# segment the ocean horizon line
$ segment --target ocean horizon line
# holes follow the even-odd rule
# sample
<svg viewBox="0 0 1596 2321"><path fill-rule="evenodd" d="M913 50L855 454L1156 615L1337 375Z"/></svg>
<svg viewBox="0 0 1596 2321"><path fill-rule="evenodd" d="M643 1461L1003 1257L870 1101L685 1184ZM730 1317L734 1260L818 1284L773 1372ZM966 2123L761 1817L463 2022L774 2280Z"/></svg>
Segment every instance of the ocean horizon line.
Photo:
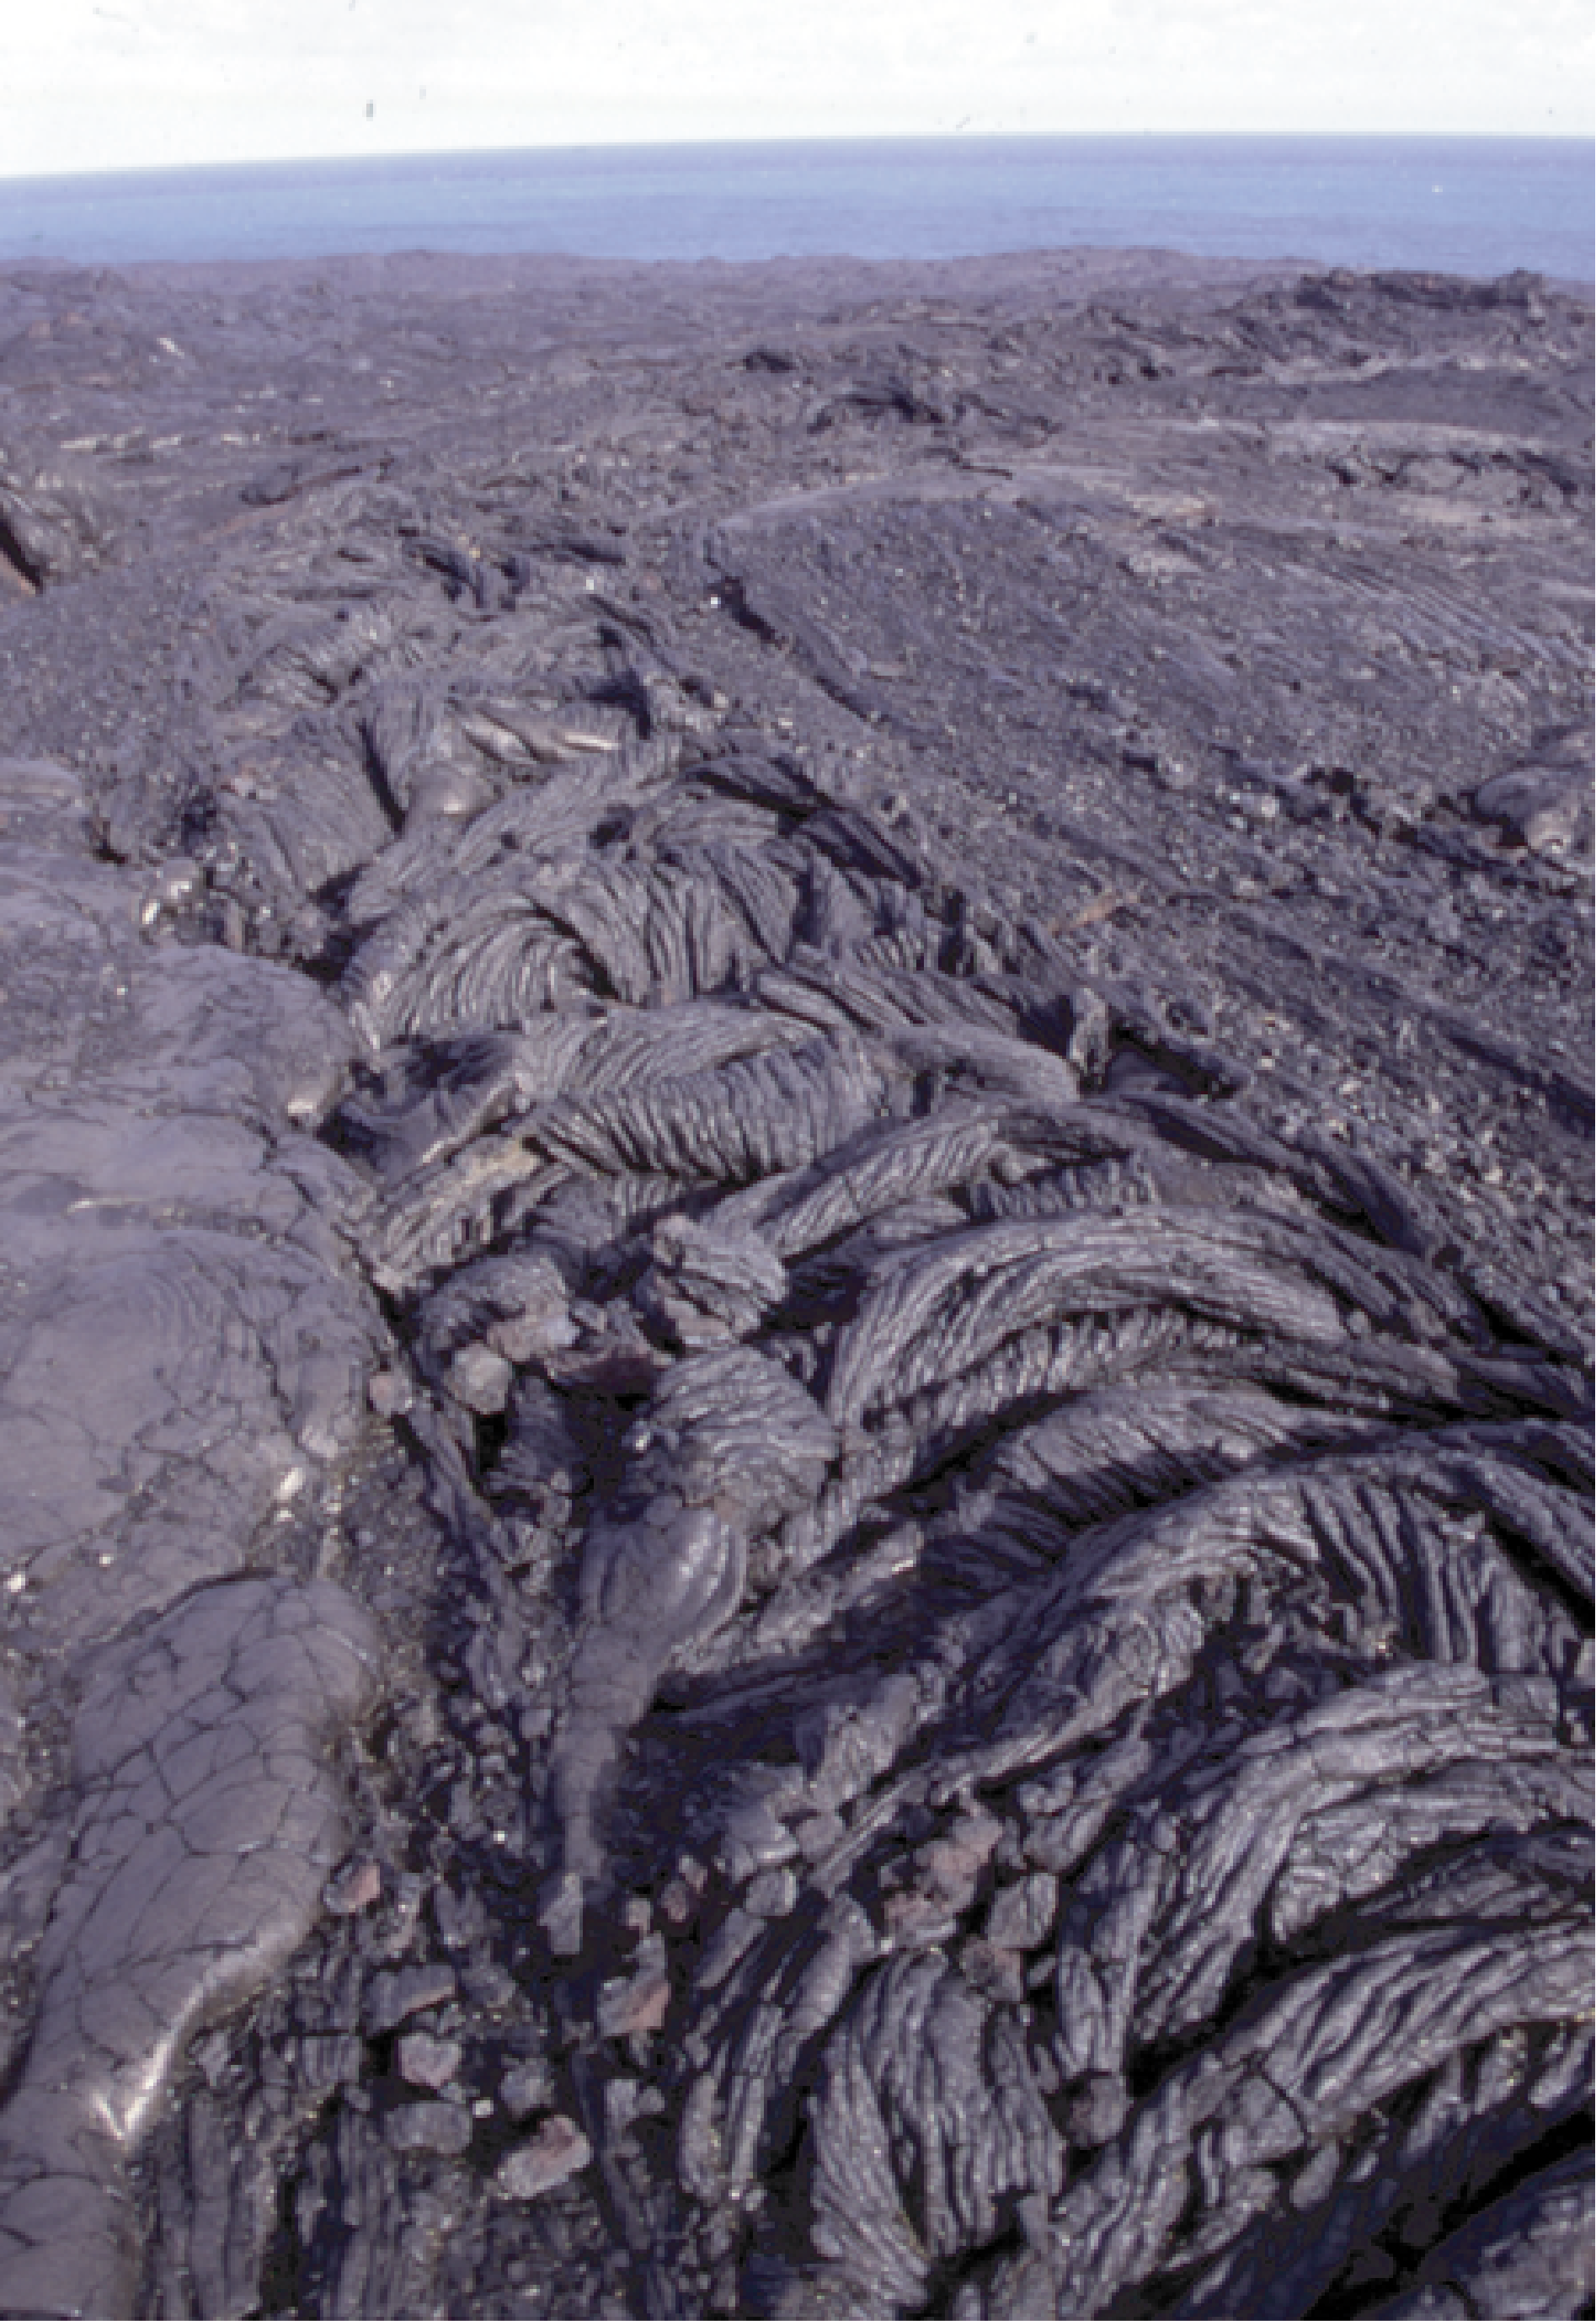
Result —
<svg viewBox="0 0 1596 2321"><path fill-rule="evenodd" d="M404 147L358 153L323 152L120 165L112 168L9 172L0 168L0 187L101 183L109 180L327 168L357 171L392 164L502 162L590 155L850 151L855 154L875 149L1072 146L1110 148L1182 147L1208 148L1235 147L1346 150L1377 148L1578 148L1596 157L1596 134L1525 131L1016 130L936 132L898 131L826 136L743 136L591 139L507 145Z"/></svg>

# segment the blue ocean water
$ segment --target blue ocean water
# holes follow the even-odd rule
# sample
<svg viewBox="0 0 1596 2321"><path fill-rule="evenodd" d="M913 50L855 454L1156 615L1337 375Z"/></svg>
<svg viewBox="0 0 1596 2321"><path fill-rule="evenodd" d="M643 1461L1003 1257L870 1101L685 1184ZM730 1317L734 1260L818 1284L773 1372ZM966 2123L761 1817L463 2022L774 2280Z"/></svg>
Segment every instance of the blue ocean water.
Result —
<svg viewBox="0 0 1596 2321"><path fill-rule="evenodd" d="M1163 248L1196 255L1434 269L1493 277L1520 267L1588 282L1596 271L1596 181L1587 141L1465 138L1032 136L585 148L200 168L0 181L0 258L46 258L88 263L299 258L422 250L478 253L549 252L639 259L746 259L837 253L875 259L929 259L1068 247Z"/></svg>

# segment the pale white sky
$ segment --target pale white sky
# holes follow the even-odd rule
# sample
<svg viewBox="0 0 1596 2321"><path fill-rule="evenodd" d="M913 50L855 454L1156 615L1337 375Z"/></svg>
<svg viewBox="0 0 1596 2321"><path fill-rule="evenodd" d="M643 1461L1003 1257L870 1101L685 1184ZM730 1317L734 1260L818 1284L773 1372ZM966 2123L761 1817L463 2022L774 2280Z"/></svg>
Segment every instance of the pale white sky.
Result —
<svg viewBox="0 0 1596 2321"><path fill-rule="evenodd" d="M629 141L861 135L1100 132L1591 133L1592 22L1589 0L0 0L0 176L216 161Z"/></svg>

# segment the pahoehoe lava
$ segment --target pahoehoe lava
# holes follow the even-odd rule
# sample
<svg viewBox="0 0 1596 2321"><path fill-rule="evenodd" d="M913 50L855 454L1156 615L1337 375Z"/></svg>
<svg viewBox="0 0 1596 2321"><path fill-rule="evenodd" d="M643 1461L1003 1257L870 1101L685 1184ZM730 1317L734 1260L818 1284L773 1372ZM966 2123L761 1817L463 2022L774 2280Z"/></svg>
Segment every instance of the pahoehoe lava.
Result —
<svg viewBox="0 0 1596 2321"><path fill-rule="evenodd" d="M1589 299L1572 287L1082 253L929 266L661 267L432 259L0 275L0 1028L3 1043L0 2309L34 2316L751 2316L751 2321L1573 2316L1591 2311L1590 2124Z"/></svg>

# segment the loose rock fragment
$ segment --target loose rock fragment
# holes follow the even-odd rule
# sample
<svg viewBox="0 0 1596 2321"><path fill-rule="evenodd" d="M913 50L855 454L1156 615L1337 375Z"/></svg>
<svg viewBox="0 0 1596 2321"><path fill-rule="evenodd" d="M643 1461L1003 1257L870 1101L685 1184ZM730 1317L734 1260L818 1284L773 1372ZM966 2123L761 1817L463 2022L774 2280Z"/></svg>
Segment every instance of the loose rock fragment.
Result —
<svg viewBox="0 0 1596 2321"><path fill-rule="evenodd" d="M516 2148L501 2162L494 2180L499 2189L511 2199L531 2201L585 2171L593 2160L592 2146L573 2122L560 2114L549 2115L529 2142Z"/></svg>

